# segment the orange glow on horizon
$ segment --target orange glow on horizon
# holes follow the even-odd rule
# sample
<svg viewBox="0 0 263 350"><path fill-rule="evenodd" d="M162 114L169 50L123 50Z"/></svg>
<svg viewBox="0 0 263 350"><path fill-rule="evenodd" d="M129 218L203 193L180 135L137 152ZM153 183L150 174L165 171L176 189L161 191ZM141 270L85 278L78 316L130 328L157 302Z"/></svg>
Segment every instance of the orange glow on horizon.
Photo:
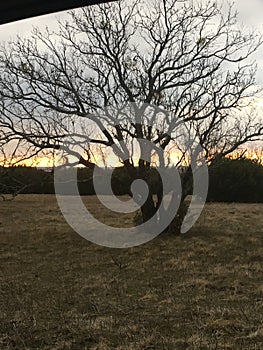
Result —
<svg viewBox="0 0 263 350"><path fill-rule="evenodd" d="M0 158L0 166L21 166L32 167L47 168L51 168L55 167L55 165L60 163L59 158L55 160L55 157L50 155L51 156L36 156L29 159L22 160L21 158L17 157L6 159ZM98 154L92 156L91 162L95 163L98 167L121 167L123 164L113 152L108 152L110 153L102 155ZM254 149L248 149L244 155L245 158L257 160L263 164L263 148ZM169 160L169 164L174 165L178 163L182 154L177 150L171 150L168 152ZM240 156L243 152L238 150L227 156L234 159ZM157 156L153 155L152 158L152 164L158 167L158 160ZM139 157L135 155L133 158L134 164L137 165L138 163ZM187 165L187 159L181 161L180 165Z"/></svg>
<svg viewBox="0 0 263 350"><path fill-rule="evenodd" d="M33 157L29 159L24 160L18 157L10 158L6 159L0 158L0 166L19 166L34 167L38 167L49 168L54 167L54 161L53 157L43 156L39 156L37 157Z"/></svg>

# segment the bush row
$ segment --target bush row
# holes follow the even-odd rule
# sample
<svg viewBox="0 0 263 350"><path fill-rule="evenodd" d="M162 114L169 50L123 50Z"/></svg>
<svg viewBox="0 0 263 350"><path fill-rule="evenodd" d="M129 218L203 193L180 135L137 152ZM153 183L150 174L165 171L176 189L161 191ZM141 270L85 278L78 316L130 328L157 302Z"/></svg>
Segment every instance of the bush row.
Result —
<svg viewBox="0 0 263 350"><path fill-rule="evenodd" d="M263 202L263 166L257 161L244 158L242 159L235 159L233 160L226 158L209 169L209 190L207 199L208 201L229 202Z"/></svg>
<svg viewBox="0 0 263 350"><path fill-rule="evenodd" d="M207 201L242 202L263 202L263 166L258 162L247 159L241 159L233 160L226 158L209 168L209 188ZM21 167L3 168L0 167L0 194L11 193L17 192L27 194L33 193L38 194L54 194L54 177L53 172L48 172L35 168L19 166ZM117 195L129 194L132 179L124 168L118 168L113 171L111 183L113 191ZM78 171L78 186L80 194L85 195L90 195L95 194L92 169L80 168ZM151 172L149 185L153 191L157 191L159 187L158 182L158 174L156 170L152 168ZM103 184L105 180L104 176L97 177L98 188L103 188ZM70 189L67 183L63 188ZM71 194L69 190L67 194Z"/></svg>

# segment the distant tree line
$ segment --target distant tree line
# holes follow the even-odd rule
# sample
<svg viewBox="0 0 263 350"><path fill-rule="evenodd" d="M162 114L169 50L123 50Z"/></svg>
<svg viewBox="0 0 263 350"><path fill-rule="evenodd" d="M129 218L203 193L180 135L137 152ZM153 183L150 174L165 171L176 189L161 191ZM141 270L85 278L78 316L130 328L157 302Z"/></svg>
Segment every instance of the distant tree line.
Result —
<svg viewBox="0 0 263 350"><path fill-rule="evenodd" d="M209 188L207 201L224 202L263 202L263 167L259 161L244 158L238 159L223 158L217 165L209 168ZM21 166L6 168L0 166L0 196L4 199L7 194L12 198L19 194L54 194L54 175L52 171L48 172L37 168ZM130 190L132 179L125 168L120 167L114 170L112 176L112 186L113 192L117 195L121 195L130 194ZM91 195L95 194L93 183L93 170L88 168L80 168L78 171L78 186L80 195ZM158 173L156 169L152 169L150 179L148 184L153 193L157 193L160 185ZM104 181L103 175L98 181ZM110 169L104 169L105 173ZM181 175L182 179L184 175L182 171Z"/></svg>

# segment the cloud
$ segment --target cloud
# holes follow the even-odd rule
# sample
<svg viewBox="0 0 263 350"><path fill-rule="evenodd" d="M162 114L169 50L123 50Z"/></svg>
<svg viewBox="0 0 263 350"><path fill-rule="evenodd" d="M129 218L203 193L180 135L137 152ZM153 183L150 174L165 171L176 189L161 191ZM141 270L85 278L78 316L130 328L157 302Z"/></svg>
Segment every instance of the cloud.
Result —
<svg viewBox="0 0 263 350"><path fill-rule="evenodd" d="M261 0L249 0L251 1L243 0L235 0L234 4L237 9L239 13L239 17L240 21L244 22L244 24L250 26L254 26L261 30L262 32L263 26L263 20L262 22L263 14L263 1Z"/></svg>

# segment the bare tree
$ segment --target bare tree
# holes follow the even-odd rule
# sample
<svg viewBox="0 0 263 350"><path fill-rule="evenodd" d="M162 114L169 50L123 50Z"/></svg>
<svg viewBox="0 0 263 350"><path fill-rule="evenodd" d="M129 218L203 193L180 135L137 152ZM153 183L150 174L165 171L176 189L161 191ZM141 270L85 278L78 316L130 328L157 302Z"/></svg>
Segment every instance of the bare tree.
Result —
<svg viewBox="0 0 263 350"><path fill-rule="evenodd" d="M112 148L134 179L140 178L148 180L151 163L152 150L144 149L142 140L150 141L164 152L171 143L177 146L182 135L180 129L183 124L189 132L203 147L207 162L226 156L246 142L259 139L263 133L262 120L256 118L248 108L258 89L255 80L255 66L250 58L262 42L261 36L253 31L247 32L238 27L237 14L231 5L224 11L214 1L198 2L184 0L138 1L121 1L85 8L72 12L69 20L61 23L58 33L51 32L48 28L43 32L35 28L30 39L18 38L16 42L1 48L0 57L0 86L1 106L0 125L4 132L5 141L23 142L23 148L27 154L36 154L44 149L65 149L65 137L73 143L79 142L83 145L81 153L67 149L70 154L79 158L78 162L90 168L96 167L86 145L97 144ZM159 192L157 203L153 199L153 194L149 193L148 198L142 207L143 220L147 221L157 211L163 195ZM182 204L191 189L190 169L183 182ZM132 148L128 143L139 139L141 156L136 165ZM187 150L180 148L182 152L181 160L185 159Z"/></svg>
<svg viewBox="0 0 263 350"><path fill-rule="evenodd" d="M244 147L234 152L231 156L234 159L240 159L245 157L246 158L251 159L257 162L258 164L263 165L263 147L259 145L253 145L253 147Z"/></svg>

